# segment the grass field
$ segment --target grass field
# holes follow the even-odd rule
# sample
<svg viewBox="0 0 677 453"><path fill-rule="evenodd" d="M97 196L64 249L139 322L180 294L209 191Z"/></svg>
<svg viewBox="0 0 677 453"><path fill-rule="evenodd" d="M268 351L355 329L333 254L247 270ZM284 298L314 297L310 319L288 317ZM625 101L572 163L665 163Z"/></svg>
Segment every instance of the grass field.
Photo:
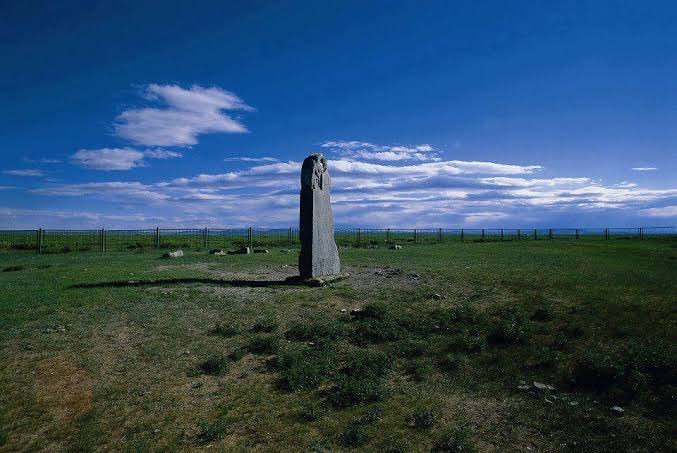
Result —
<svg viewBox="0 0 677 453"><path fill-rule="evenodd" d="M177 260L160 260L160 251L38 255L30 252L4 252L0 258L0 450L190 450L333 451L353 448L376 451L675 451L677 404L677 240L619 240L458 243L405 246L403 250L342 248L342 264L352 277L324 289L284 285L283 278L295 274L296 254L273 248L269 254L218 257L194 250Z"/></svg>

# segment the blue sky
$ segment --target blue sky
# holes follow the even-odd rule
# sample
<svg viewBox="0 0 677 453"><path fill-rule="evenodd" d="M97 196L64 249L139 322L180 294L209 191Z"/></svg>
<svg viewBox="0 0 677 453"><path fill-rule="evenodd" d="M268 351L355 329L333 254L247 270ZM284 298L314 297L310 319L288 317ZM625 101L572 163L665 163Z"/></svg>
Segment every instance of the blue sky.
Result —
<svg viewBox="0 0 677 453"><path fill-rule="evenodd" d="M330 160L333 208L338 226L530 227L676 225L677 217L677 9L673 2L391 2L142 2L4 2L0 16L0 228L127 228L159 226L285 226L297 224L300 162L310 153L323 152Z"/></svg>

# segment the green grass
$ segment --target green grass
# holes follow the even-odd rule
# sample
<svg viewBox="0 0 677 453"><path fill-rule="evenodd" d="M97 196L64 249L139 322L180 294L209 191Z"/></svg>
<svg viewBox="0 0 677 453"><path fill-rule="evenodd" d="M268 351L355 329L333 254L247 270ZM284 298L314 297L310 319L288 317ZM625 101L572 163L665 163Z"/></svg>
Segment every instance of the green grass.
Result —
<svg viewBox="0 0 677 453"><path fill-rule="evenodd" d="M272 248L270 254L217 257L195 250L176 260L160 260L161 251L51 254L39 255L29 252L0 252L0 450L189 450L193 449L291 451L327 450L426 451L546 450L559 451L664 451L676 449L674 423L677 414L677 242L668 240L582 241L475 242L422 245L406 244L403 250L342 248L341 261L352 277L325 288L287 286L282 280L293 273L297 255ZM616 404L626 410L621 417L610 411ZM533 382L554 386L554 390L537 389ZM251 280L268 281L265 285L248 284Z"/></svg>

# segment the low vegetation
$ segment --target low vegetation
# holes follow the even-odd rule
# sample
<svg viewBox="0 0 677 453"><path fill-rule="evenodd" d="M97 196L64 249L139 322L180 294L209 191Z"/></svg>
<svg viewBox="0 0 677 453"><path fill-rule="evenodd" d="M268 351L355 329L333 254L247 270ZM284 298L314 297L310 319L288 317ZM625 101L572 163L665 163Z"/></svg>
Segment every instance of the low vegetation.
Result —
<svg viewBox="0 0 677 453"><path fill-rule="evenodd" d="M173 262L157 260L158 253L35 255L28 252L0 253L0 290L4 295L0 309L0 450L186 449L330 451L360 449L375 451L619 451L667 451L675 448L674 421L677 415L677 354L674 304L677 291L677 245L674 241L625 241L607 243L544 241L525 244L489 243L409 246L397 251L384 249L341 249L342 262L352 277L323 289L275 284L294 272L294 255L273 250L267 255L217 257L195 252ZM129 280L129 285L82 288L75 284ZM245 274L248 280L272 281L266 286L231 285ZM161 279L165 284L139 286L135 282ZM183 283L191 277L204 277L204 282Z"/></svg>

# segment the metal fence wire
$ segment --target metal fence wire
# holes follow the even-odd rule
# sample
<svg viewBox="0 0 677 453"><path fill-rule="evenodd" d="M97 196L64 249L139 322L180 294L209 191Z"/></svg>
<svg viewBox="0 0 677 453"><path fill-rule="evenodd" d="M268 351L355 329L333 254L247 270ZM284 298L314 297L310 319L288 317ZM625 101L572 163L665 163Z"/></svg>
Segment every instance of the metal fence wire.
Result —
<svg viewBox="0 0 677 453"><path fill-rule="evenodd" d="M32 250L41 253L57 253L95 251L99 252L153 249L172 249L181 248L192 249L235 248L243 246L256 247L283 247L299 245L299 228L263 228L249 227L245 228L164 228L124 230L120 229L74 230L41 229L33 230L0 230L0 250ZM677 227L638 227L634 228L546 228L512 229L494 228L490 229L402 228L336 228L335 233L336 244L346 247L374 247L398 244L433 244L449 242L530 241L547 240L589 240L677 238Z"/></svg>

